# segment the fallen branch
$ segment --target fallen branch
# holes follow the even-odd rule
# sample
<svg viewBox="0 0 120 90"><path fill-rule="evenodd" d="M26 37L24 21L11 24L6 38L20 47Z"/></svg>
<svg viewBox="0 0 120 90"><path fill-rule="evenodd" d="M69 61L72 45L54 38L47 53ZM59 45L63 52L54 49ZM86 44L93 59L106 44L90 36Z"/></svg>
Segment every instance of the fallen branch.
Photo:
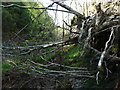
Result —
<svg viewBox="0 0 120 90"><path fill-rule="evenodd" d="M85 70L88 68L78 67L73 67L65 65L54 63L51 62L45 59L41 56L40 57L41 59L53 65L54 65L66 68L72 69Z"/></svg>
<svg viewBox="0 0 120 90"><path fill-rule="evenodd" d="M98 69L101 69L102 67L103 60L105 56L110 42L114 33L114 29L112 27L111 33L107 42L106 42L104 50L101 55L100 59L98 63Z"/></svg>
<svg viewBox="0 0 120 90"><path fill-rule="evenodd" d="M100 72L98 71L96 75L96 81L98 85L99 83L99 76Z"/></svg>
<svg viewBox="0 0 120 90"><path fill-rule="evenodd" d="M57 73L57 75L61 74L65 76L65 75L77 77L84 78L96 78L92 75L80 75L79 73L79 75L75 73L69 73L66 71L60 71L47 69L39 67L34 66L31 66L27 67L24 68L23 67L21 68L20 66L20 69L27 70L25 69L33 70L31 71L36 72L42 74L51 74L56 75ZM43 70L41 71L38 70ZM37 70L36 71L36 69L37 69Z"/></svg>
<svg viewBox="0 0 120 90"><path fill-rule="evenodd" d="M62 67L71 69L75 69L70 71L64 71L68 73L73 73L86 74L92 74L93 72L92 71L88 71L87 68L79 67L73 67L60 64L53 63L47 64L49 65L44 65L37 63L36 63L33 61L29 60L29 62L31 62L33 64L38 66L39 67L49 68L49 66L53 65ZM48 60L48 62L49 62L49 61Z"/></svg>
<svg viewBox="0 0 120 90"><path fill-rule="evenodd" d="M65 41L55 42L48 44L38 45L34 46L22 47L17 46L19 47L7 47L3 46L2 49L14 49L12 50L19 49L27 50L29 51L19 54L22 55L30 54L30 53L35 51L38 50L47 48L59 45L63 45L61 46L66 45L73 44L79 42L77 41L78 37L74 37L76 38L69 39Z"/></svg>
<svg viewBox="0 0 120 90"><path fill-rule="evenodd" d="M11 4L9 5L0 5L0 7L6 8L13 7L17 7L27 9L35 9L35 10L39 9L43 9L44 11L44 9L48 10L57 11L69 13L73 14L72 13L71 11L62 10L58 9L54 9L45 7L36 7L24 6L19 5L15 4Z"/></svg>
<svg viewBox="0 0 120 90"><path fill-rule="evenodd" d="M107 54L105 57L106 58L110 58L112 62L114 62L118 61L119 62L120 61L120 57L115 56ZM99 54L99 55L103 53L101 52L93 47L92 47L88 45L88 48L92 50L98 54ZM79 44L84 45L82 42L79 42Z"/></svg>
<svg viewBox="0 0 120 90"><path fill-rule="evenodd" d="M111 26L109 27L104 29L94 33L93 36L97 35L98 34L102 33L111 29L112 28L116 27L120 27L120 25L113 25L115 26Z"/></svg>
<svg viewBox="0 0 120 90"><path fill-rule="evenodd" d="M70 7L64 4L59 2L54 2L57 4L66 9L70 11L74 14L82 19L86 19L87 18L83 15L74 10Z"/></svg>
<svg viewBox="0 0 120 90"><path fill-rule="evenodd" d="M89 27L88 34L88 35L85 41L85 44L84 44L81 56L83 56L84 52L85 52L86 48L89 44L89 42L91 38L92 26L90 29Z"/></svg>

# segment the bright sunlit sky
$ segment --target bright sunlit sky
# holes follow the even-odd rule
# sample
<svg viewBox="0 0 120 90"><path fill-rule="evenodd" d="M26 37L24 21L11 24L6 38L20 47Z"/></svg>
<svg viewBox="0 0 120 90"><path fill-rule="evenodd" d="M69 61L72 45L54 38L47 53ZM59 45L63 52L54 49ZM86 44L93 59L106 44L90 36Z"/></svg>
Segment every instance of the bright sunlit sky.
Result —
<svg viewBox="0 0 120 90"><path fill-rule="evenodd" d="M69 23L68 21L70 21L68 19L72 18L73 14L63 13L58 11L56 14L56 11L49 11L48 9L48 13L52 16L54 21L56 22L54 23L61 26L62 24L63 18L64 16L64 20ZM79 0L81 1L77 0L67 0L63 2L65 3L63 4L65 4L73 8L73 9L78 11L79 13L81 11L80 8L84 1L85 3L86 0ZM45 7L46 7L52 3L52 1L50 0L37 0L41 2L42 2ZM52 8L56 9L56 8L60 9L65 10L64 8L60 7L60 6L55 4ZM88 1L90 0L87 0ZM79 1L79 2L78 3L78 1Z"/></svg>
<svg viewBox="0 0 120 90"><path fill-rule="evenodd" d="M56 25L58 25L62 26L63 22L62 24L63 20L67 22L68 23L70 23L70 19L74 16L73 14L69 14L64 12L65 13L61 12L57 11L59 12L53 11L48 10L48 12L52 17ZM94 0L61 0L64 1L63 3L69 6L75 10L81 13L82 14L83 14L83 10L84 10L82 6L84 4L87 2L90 2ZM39 3L39 1L42 2L45 7L46 7L51 4L52 4L53 1L49 0L37 0ZM57 9L55 8L62 10L60 9L64 10L66 10L58 5L54 4L52 8ZM102 0L95 0L96 2L100 2Z"/></svg>

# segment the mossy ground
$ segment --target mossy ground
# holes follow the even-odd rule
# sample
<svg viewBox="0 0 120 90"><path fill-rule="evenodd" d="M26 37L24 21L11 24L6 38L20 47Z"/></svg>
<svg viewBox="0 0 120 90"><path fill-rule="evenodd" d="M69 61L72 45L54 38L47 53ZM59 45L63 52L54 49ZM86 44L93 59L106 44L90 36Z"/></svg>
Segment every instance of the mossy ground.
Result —
<svg viewBox="0 0 120 90"><path fill-rule="evenodd" d="M59 49L54 52L53 52L46 54L43 55L40 53L31 54L33 55L31 59L32 60L37 63L42 65L46 64L45 61L40 58L41 54L43 56L45 60L55 63L64 64L62 65L67 65L75 67L86 67L90 69L92 69L92 64L90 64L90 61L89 61L92 56L92 55L88 50L85 54L85 57L81 57L82 49L83 48L79 45L75 44L71 45L68 45L63 47L59 47ZM22 56L11 58L10 59L5 61L4 63L3 61L2 68L2 72L6 72L12 69L21 69L18 67L26 68L24 67L35 66L39 67L39 64L38 66L33 64L26 60L29 58L29 55L25 55L27 56ZM114 78L110 77L112 78L106 80L100 81L99 85L96 84L96 80L94 79L89 79L85 82L84 87L87 88L103 88L107 86L110 81L112 84L112 80L116 79ZM70 87L71 85L71 84L68 78L64 79L66 78L62 79L62 81L58 80L60 81L56 84L56 87L65 88ZM49 69L60 70L65 69L56 66L53 66L49 67ZM54 47L50 49L46 49L42 51L49 51L55 49L55 47ZM44 71L44 70L36 68L36 70L40 71ZM32 72L31 70L27 70L27 72ZM13 64L15 63L17 66L17 67ZM11 60L12 62L12 63L10 62Z"/></svg>

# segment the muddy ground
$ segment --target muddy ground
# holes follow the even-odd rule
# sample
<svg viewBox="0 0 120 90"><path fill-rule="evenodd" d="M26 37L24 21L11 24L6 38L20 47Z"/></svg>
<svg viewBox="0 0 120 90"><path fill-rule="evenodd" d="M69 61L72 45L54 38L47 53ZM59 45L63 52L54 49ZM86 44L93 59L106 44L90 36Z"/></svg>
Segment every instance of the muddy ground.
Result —
<svg viewBox="0 0 120 90"><path fill-rule="evenodd" d="M86 79L79 79L64 77L59 77L47 75L33 74L28 74L22 71L18 70L10 70L8 71L3 73L2 76L3 76L2 81L2 88L5 89L12 88L12 90L14 89L17 90L23 90L24 88L28 89L32 88L30 89L37 88L35 89L50 90L58 90L56 89L62 90L60 89L67 90L75 90L72 88L84 88L82 87L85 80ZM120 79L117 79L112 82L108 83L109 84L105 87L107 88L116 88L120 89Z"/></svg>
<svg viewBox="0 0 120 90"><path fill-rule="evenodd" d="M11 88L16 90L17 88L17 90L21 89L22 90L24 88L34 88L46 90L60 89L61 88L67 90L69 90L73 88L81 88L85 79L79 79L64 77L59 77L47 75L33 74L28 74L24 72L17 70L10 70L8 71L4 73L3 73L2 77L3 75L2 82L2 88Z"/></svg>

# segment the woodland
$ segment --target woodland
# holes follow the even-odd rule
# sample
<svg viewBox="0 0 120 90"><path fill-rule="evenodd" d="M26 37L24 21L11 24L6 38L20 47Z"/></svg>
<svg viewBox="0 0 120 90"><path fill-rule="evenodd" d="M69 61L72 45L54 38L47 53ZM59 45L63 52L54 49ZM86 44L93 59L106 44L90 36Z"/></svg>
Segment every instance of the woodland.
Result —
<svg viewBox="0 0 120 90"><path fill-rule="evenodd" d="M36 3L38 2L3 2L0 6L2 9L2 69L2 88L24 89L33 88L46 90L63 89L67 90L71 89L90 88L111 88L116 89L116 88L120 89L120 12L115 8L120 6L120 2L119 0L116 2L108 2L104 5L101 3L93 3L95 10L91 15L86 16L75 10L73 8L62 2L54 2L46 7L43 6L42 2ZM51 15L49 15L48 10L51 11L68 13L74 15L69 23L63 20L63 25L61 26L56 25ZM56 9L52 8L55 4L64 8L64 10Z"/></svg>

